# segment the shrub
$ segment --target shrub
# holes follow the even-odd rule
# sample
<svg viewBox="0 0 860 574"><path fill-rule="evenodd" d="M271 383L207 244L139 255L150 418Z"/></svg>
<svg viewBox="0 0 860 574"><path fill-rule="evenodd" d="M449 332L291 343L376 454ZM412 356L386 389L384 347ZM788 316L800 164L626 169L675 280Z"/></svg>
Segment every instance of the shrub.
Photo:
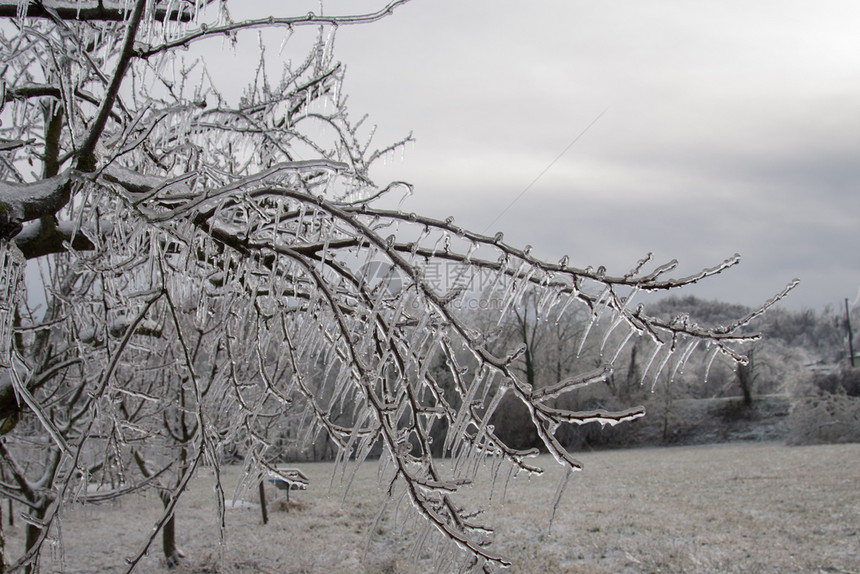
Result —
<svg viewBox="0 0 860 574"><path fill-rule="evenodd" d="M815 376L806 385L800 385L794 394L792 411L789 421L790 429L789 444L808 444L860 442L860 368L846 368L824 375Z"/></svg>

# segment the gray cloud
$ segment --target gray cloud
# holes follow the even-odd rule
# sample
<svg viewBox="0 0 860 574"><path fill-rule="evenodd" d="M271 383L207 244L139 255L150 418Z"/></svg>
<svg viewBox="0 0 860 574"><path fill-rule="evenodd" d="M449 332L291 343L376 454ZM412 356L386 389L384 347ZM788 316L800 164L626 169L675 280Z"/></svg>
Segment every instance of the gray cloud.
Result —
<svg viewBox="0 0 860 574"><path fill-rule="evenodd" d="M496 224L510 240L535 245L535 253L555 257L567 252L579 266L602 264L624 271L649 250L662 259L681 258L685 271L712 264L738 251L744 256L743 266L699 289L703 295L749 304L760 302L796 276L804 282L787 305L818 308L854 295L860 282L860 257L853 243L860 228L860 37L855 31L860 5L846 0L821 4L808 0L718 3L541 1L534 2L414 0L377 25L339 30L338 49L349 70L347 89L354 112L368 112L379 125L378 143L398 139L413 129L418 142L403 159L380 167L373 175L379 180L408 179L418 186L409 208L441 217L453 214L461 224L483 229L604 109L607 114ZM351 10L349 2L325 3L331 13Z"/></svg>

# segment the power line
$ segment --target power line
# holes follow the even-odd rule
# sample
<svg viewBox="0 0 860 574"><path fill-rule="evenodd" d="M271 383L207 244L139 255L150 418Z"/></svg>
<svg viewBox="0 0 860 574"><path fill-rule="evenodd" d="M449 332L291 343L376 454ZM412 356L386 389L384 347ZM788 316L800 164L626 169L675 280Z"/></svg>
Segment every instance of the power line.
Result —
<svg viewBox="0 0 860 574"><path fill-rule="evenodd" d="M486 233L516 202L524 196L559 159L566 154L568 150L582 138L590 129L608 110L608 107L595 117L555 158L536 176L533 181L521 191L485 228L482 233Z"/></svg>

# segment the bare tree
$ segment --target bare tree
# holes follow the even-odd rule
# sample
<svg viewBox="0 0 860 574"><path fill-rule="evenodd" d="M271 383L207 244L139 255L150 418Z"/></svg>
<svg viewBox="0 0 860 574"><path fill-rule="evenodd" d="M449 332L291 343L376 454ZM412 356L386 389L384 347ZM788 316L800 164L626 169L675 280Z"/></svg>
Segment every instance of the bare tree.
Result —
<svg viewBox="0 0 860 574"><path fill-rule="evenodd" d="M512 472L542 473L530 460L536 451L510 448L487 423L504 396L519 401L533 422L541 444L570 473L581 468L556 437L560 427L593 423L614 425L644 415L643 409L577 411L556 407L558 398L610 377L615 359L636 338L647 352L642 373L649 378L677 368L700 346L741 361L735 344L751 338L739 330L774 301L726 326L704 329L687 320L663 321L630 303L637 292L671 290L714 276L737 262L737 257L688 277L671 277L675 262L654 267L649 256L620 275L543 260L494 236L471 232L453 223L381 207L378 198L411 190L402 181L379 185L371 179L370 166L410 138L375 151L361 122L350 119L341 89L344 68L333 58L334 31L339 26L377 21L407 1L395 0L366 15L333 17L314 14L233 21L227 3L208 0L112 2L0 2L3 106L0 145L0 269L3 291L0 301L0 408L8 441L44 440L55 454L35 481L16 462L28 453L3 453L3 493L18 498L27 489L51 502L38 508L32 542L12 567L34 565L64 503L79 497L96 473L114 464L124 476L116 493L157 481L162 472L174 473L165 493L164 513L131 562L132 569L166 523L194 471L204 459L218 467L221 452L243 432L250 467L264 463L270 438L258 420L277 415L269 406L302 404L304 434L327 433L343 465L381 452L392 494L409 500L430 533L450 543L438 561L467 559L487 569L508 563L488 547L490 530L456 502L457 491L473 479L478 461L488 456ZM537 389L517 369L522 346L490 352L487 333L455 309L465 301L493 302L501 322L526 298L534 298L536 317L561 316L575 308L608 325L603 367L572 363L563 379ZM184 48L206 42L229 45L262 28L291 32L308 27L317 37L304 58L272 75L261 56L255 79L240 98L228 98L209 77L205 57L189 63L181 58ZM144 455L171 442L180 459L150 468ZM433 427L445 421L444 453L456 464L439 466L432 442ZM37 281L25 279L26 260L41 261L43 293L31 292ZM442 263L460 280L440 285L427 278ZM447 391L434 374L441 357L450 375Z"/></svg>

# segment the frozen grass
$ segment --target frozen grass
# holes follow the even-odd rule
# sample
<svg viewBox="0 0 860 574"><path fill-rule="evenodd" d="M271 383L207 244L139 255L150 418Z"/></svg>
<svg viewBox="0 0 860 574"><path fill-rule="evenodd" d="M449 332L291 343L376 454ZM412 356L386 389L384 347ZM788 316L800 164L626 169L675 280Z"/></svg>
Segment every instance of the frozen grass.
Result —
<svg viewBox="0 0 860 574"><path fill-rule="evenodd" d="M545 478L517 478L508 483L505 503L492 505L485 520L497 527L495 549L515 562L512 572L860 572L860 444L795 447L761 443L594 452L580 455L587 470L572 477L550 532L548 528L550 504L561 474L550 460L541 461L550 470ZM330 492L331 463L297 464L312 480L308 491L294 492L289 506L274 488L267 491L270 513L268 526L262 525L259 507L228 509L225 542L220 546L212 492L212 472L202 469L178 510L178 539L187 561L177 572L393 573L429 570L428 549L419 554L417 566L410 558L414 538L395 524L391 516L372 526L382 498L374 463L363 465L345 502L337 490ZM160 504L154 494L106 504L79 506L66 512L62 524L62 544L41 561L44 572L122 572L122 559L137 549L159 514ZM164 572L158 540L137 572ZM3 524L11 554L20 550L23 527L20 519L12 529ZM468 498L485 499L489 480L469 491ZM238 469L228 469L226 483L235 485ZM243 497L256 503L255 489Z"/></svg>

